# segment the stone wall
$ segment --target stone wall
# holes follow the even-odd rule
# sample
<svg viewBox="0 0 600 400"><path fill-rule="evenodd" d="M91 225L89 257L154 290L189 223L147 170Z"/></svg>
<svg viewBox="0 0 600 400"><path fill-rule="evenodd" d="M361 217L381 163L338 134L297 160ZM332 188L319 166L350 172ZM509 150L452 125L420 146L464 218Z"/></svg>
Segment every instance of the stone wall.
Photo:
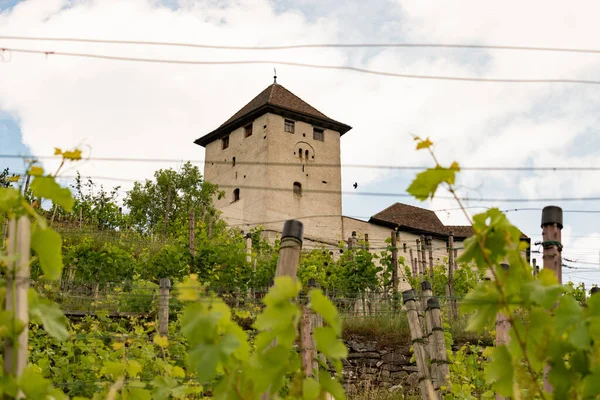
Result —
<svg viewBox="0 0 600 400"><path fill-rule="evenodd" d="M386 388L392 391L399 390L406 394L416 392L419 383L416 364L411 361L412 354L409 345L401 345L393 347L381 347L376 341L353 340L347 340L346 344L349 352L348 358L343 361L343 381L346 391L349 395L366 391L377 388Z"/></svg>

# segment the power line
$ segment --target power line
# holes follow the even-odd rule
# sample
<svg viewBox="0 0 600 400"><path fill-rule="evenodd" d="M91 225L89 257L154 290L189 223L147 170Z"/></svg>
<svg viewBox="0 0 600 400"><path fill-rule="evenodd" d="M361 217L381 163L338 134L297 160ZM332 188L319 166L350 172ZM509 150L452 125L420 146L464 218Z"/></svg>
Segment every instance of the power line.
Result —
<svg viewBox="0 0 600 400"><path fill-rule="evenodd" d="M551 202L592 201L600 201L600 197L579 197L545 198L493 198L473 197L463 196L458 199L462 201L510 203L525 202ZM380 192L358 191L344 191L317 189L302 189L302 193L316 193L323 194L363 196L374 197L390 197L415 198L411 194L399 192ZM246 185L219 185L220 189L266 190L284 192L292 192L291 188ZM80 175L85 179L92 179L133 183L147 180L147 178L139 179L99 176L92 176ZM451 200L455 200L454 196L435 196L436 199ZM66 175L61 175L56 178L70 179L74 179L78 176ZM596 213L596 210L577 210L568 210L571 212L585 212ZM516 211L516 208L511 211Z"/></svg>
<svg viewBox="0 0 600 400"><path fill-rule="evenodd" d="M522 51L555 52L600 54L600 49L594 49L550 47L528 46L493 45L460 44L444 43L315 43L287 45L251 46L217 45L194 43L126 40L96 39L65 37L42 37L20 36L1 35L0 39L28 41L45 41L91 43L126 45L161 46L197 48L221 50L241 50L254 51L258 50L262 51L304 49L325 48L443 48L466 49L511 50Z"/></svg>
<svg viewBox="0 0 600 400"><path fill-rule="evenodd" d="M450 76L405 74L391 72L379 71L363 68L339 65L325 65L273 60L225 60L209 61L187 60L164 59L131 57L115 56L89 53L80 53L57 51L1 47L0 51L4 52L8 52L45 55L47 57L51 55L117 61L125 61L164 64L191 65L282 65L304 68L315 69L340 70L357 72L366 74L399 78L431 80L441 80L465 82L508 83L531 83L535 84L546 83L585 84L600 85L600 80L566 79L524 79L490 78L481 78Z"/></svg>
<svg viewBox="0 0 600 400"><path fill-rule="evenodd" d="M433 167L430 165L417 166L383 165L366 164L320 163L310 162L306 163L290 162L279 162L245 161L236 160L236 165L249 165L253 166L257 165L291 167L296 167L304 165L310 167L350 168L367 169L408 170L416 170L420 171ZM526 166L521 167L479 166L461 166L460 171L570 171L600 171L600 166L579 167L559 166L561 167L544 166L540 167ZM89 157L81 159L84 161L124 162L173 163L180 163L189 162L193 164L210 164L231 165L232 161L194 159L194 160L159 158L136 158L114 157ZM0 158L8 158L42 160L61 160L60 156L43 156L8 154L0 154Z"/></svg>

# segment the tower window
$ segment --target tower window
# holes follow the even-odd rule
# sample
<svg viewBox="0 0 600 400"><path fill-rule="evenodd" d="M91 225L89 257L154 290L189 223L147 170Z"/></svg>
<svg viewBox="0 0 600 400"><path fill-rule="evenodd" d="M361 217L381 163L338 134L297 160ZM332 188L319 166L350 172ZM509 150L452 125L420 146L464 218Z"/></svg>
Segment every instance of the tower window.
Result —
<svg viewBox="0 0 600 400"><path fill-rule="evenodd" d="M301 147L299 150L299 153L298 153L300 160L303 156L303 151Z"/></svg>
<svg viewBox="0 0 600 400"><path fill-rule="evenodd" d="M223 150L228 148L229 146L229 136L230 135L226 136L222 139L222 148Z"/></svg>
<svg viewBox="0 0 600 400"><path fill-rule="evenodd" d="M233 157L232 160L232 166L235 166L236 164L236 157Z"/></svg>
<svg viewBox="0 0 600 400"><path fill-rule="evenodd" d="M324 141L324 130L319 128L313 128L313 139L320 141Z"/></svg>
<svg viewBox="0 0 600 400"><path fill-rule="evenodd" d="M244 127L244 137L246 138L252 135L253 131L253 125L251 124L249 124Z"/></svg>
<svg viewBox="0 0 600 400"><path fill-rule="evenodd" d="M309 151L307 150L305 150L305 157L308 161L309 157Z"/></svg>
<svg viewBox="0 0 600 400"><path fill-rule="evenodd" d="M293 187L293 193L296 195L302 195L302 187L301 183L297 182L294 182Z"/></svg>
<svg viewBox="0 0 600 400"><path fill-rule="evenodd" d="M284 130L285 132L294 133L295 131L295 121L285 119L284 124Z"/></svg>
<svg viewBox="0 0 600 400"><path fill-rule="evenodd" d="M240 190L239 188L235 188L233 192L233 202L239 201L240 199Z"/></svg>

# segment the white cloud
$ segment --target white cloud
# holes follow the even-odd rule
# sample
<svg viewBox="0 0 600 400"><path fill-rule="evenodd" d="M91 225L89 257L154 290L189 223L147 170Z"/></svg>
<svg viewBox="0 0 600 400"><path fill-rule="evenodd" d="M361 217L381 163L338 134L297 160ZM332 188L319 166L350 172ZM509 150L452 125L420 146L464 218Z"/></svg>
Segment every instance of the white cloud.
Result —
<svg viewBox="0 0 600 400"><path fill-rule="evenodd" d="M279 82L328 115L355 127L343 139L343 163L411 165L432 163L427 154L415 152L410 133L434 137L437 154L444 163L456 160L465 165L598 165L594 155L579 156L581 137L591 137L599 125L593 105L598 103L597 87L566 85L470 83L397 79L337 71L311 70L279 66ZM271 82L272 66L182 66L118 62L13 53L10 62L1 63L0 108L12 112L21 121L24 138L34 154L49 154L54 146L68 147L84 141L96 156L202 159L204 151L191 141L215 128ZM351 4L319 18L309 18L297 9L277 11L269 0L217 1L182 1L179 8L167 8L152 0L105 0L101 1L29 0L0 15L0 34L105 38L252 45L290 43L332 43L364 36L363 23ZM371 52L328 49L275 52L233 52L180 48L52 43L30 43L1 40L3 46L161 58L201 60L272 59L323 64L352 64L373 69L415 74L526 78L593 78L600 65L597 55L505 51L403 50L393 49ZM396 10L386 1L380 3L402 19L381 22L381 30L371 33L383 42L402 34L405 41L425 42L503 44L576 47L594 47L598 31L596 19L600 5L589 1L567 9L562 3L545 1L488 3L475 0L443 4L430 1L402 0ZM459 182L468 196L478 192L468 189L479 187L483 195L504 197L564 195L563 185L577 193L600 193L599 187L588 183L599 174L536 173L521 179L516 174L463 172ZM89 162L81 170L90 175L142 179L166 164L149 164ZM350 180L360 182L361 187L386 177L386 171L352 169L344 171L345 188ZM431 208L448 208L452 202L435 201ZM463 217L453 213L444 223L455 223ZM555 189L546 190L551 179L555 179ZM395 191L406 189L403 181Z"/></svg>

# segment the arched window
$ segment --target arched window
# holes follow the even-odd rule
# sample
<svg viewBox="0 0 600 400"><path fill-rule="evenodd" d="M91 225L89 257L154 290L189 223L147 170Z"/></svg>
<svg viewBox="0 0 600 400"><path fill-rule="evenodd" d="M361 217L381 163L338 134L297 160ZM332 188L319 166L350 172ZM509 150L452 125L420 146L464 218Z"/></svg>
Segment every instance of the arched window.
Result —
<svg viewBox="0 0 600 400"><path fill-rule="evenodd" d="M303 156L303 151L301 147L299 150L299 158L301 159Z"/></svg>
<svg viewBox="0 0 600 400"><path fill-rule="evenodd" d="M239 188L235 188L233 192L233 202L240 200L240 190Z"/></svg>
<svg viewBox="0 0 600 400"><path fill-rule="evenodd" d="M305 150L305 157L308 161L309 157L309 151L307 150Z"/></svg>
<svg viewBox="0 0 600 400"><path fill-rule="evenodd" d="M293 187L293 193L296 195L302 195L302 187L301 183L297 182L294 182Z"/></svg>

